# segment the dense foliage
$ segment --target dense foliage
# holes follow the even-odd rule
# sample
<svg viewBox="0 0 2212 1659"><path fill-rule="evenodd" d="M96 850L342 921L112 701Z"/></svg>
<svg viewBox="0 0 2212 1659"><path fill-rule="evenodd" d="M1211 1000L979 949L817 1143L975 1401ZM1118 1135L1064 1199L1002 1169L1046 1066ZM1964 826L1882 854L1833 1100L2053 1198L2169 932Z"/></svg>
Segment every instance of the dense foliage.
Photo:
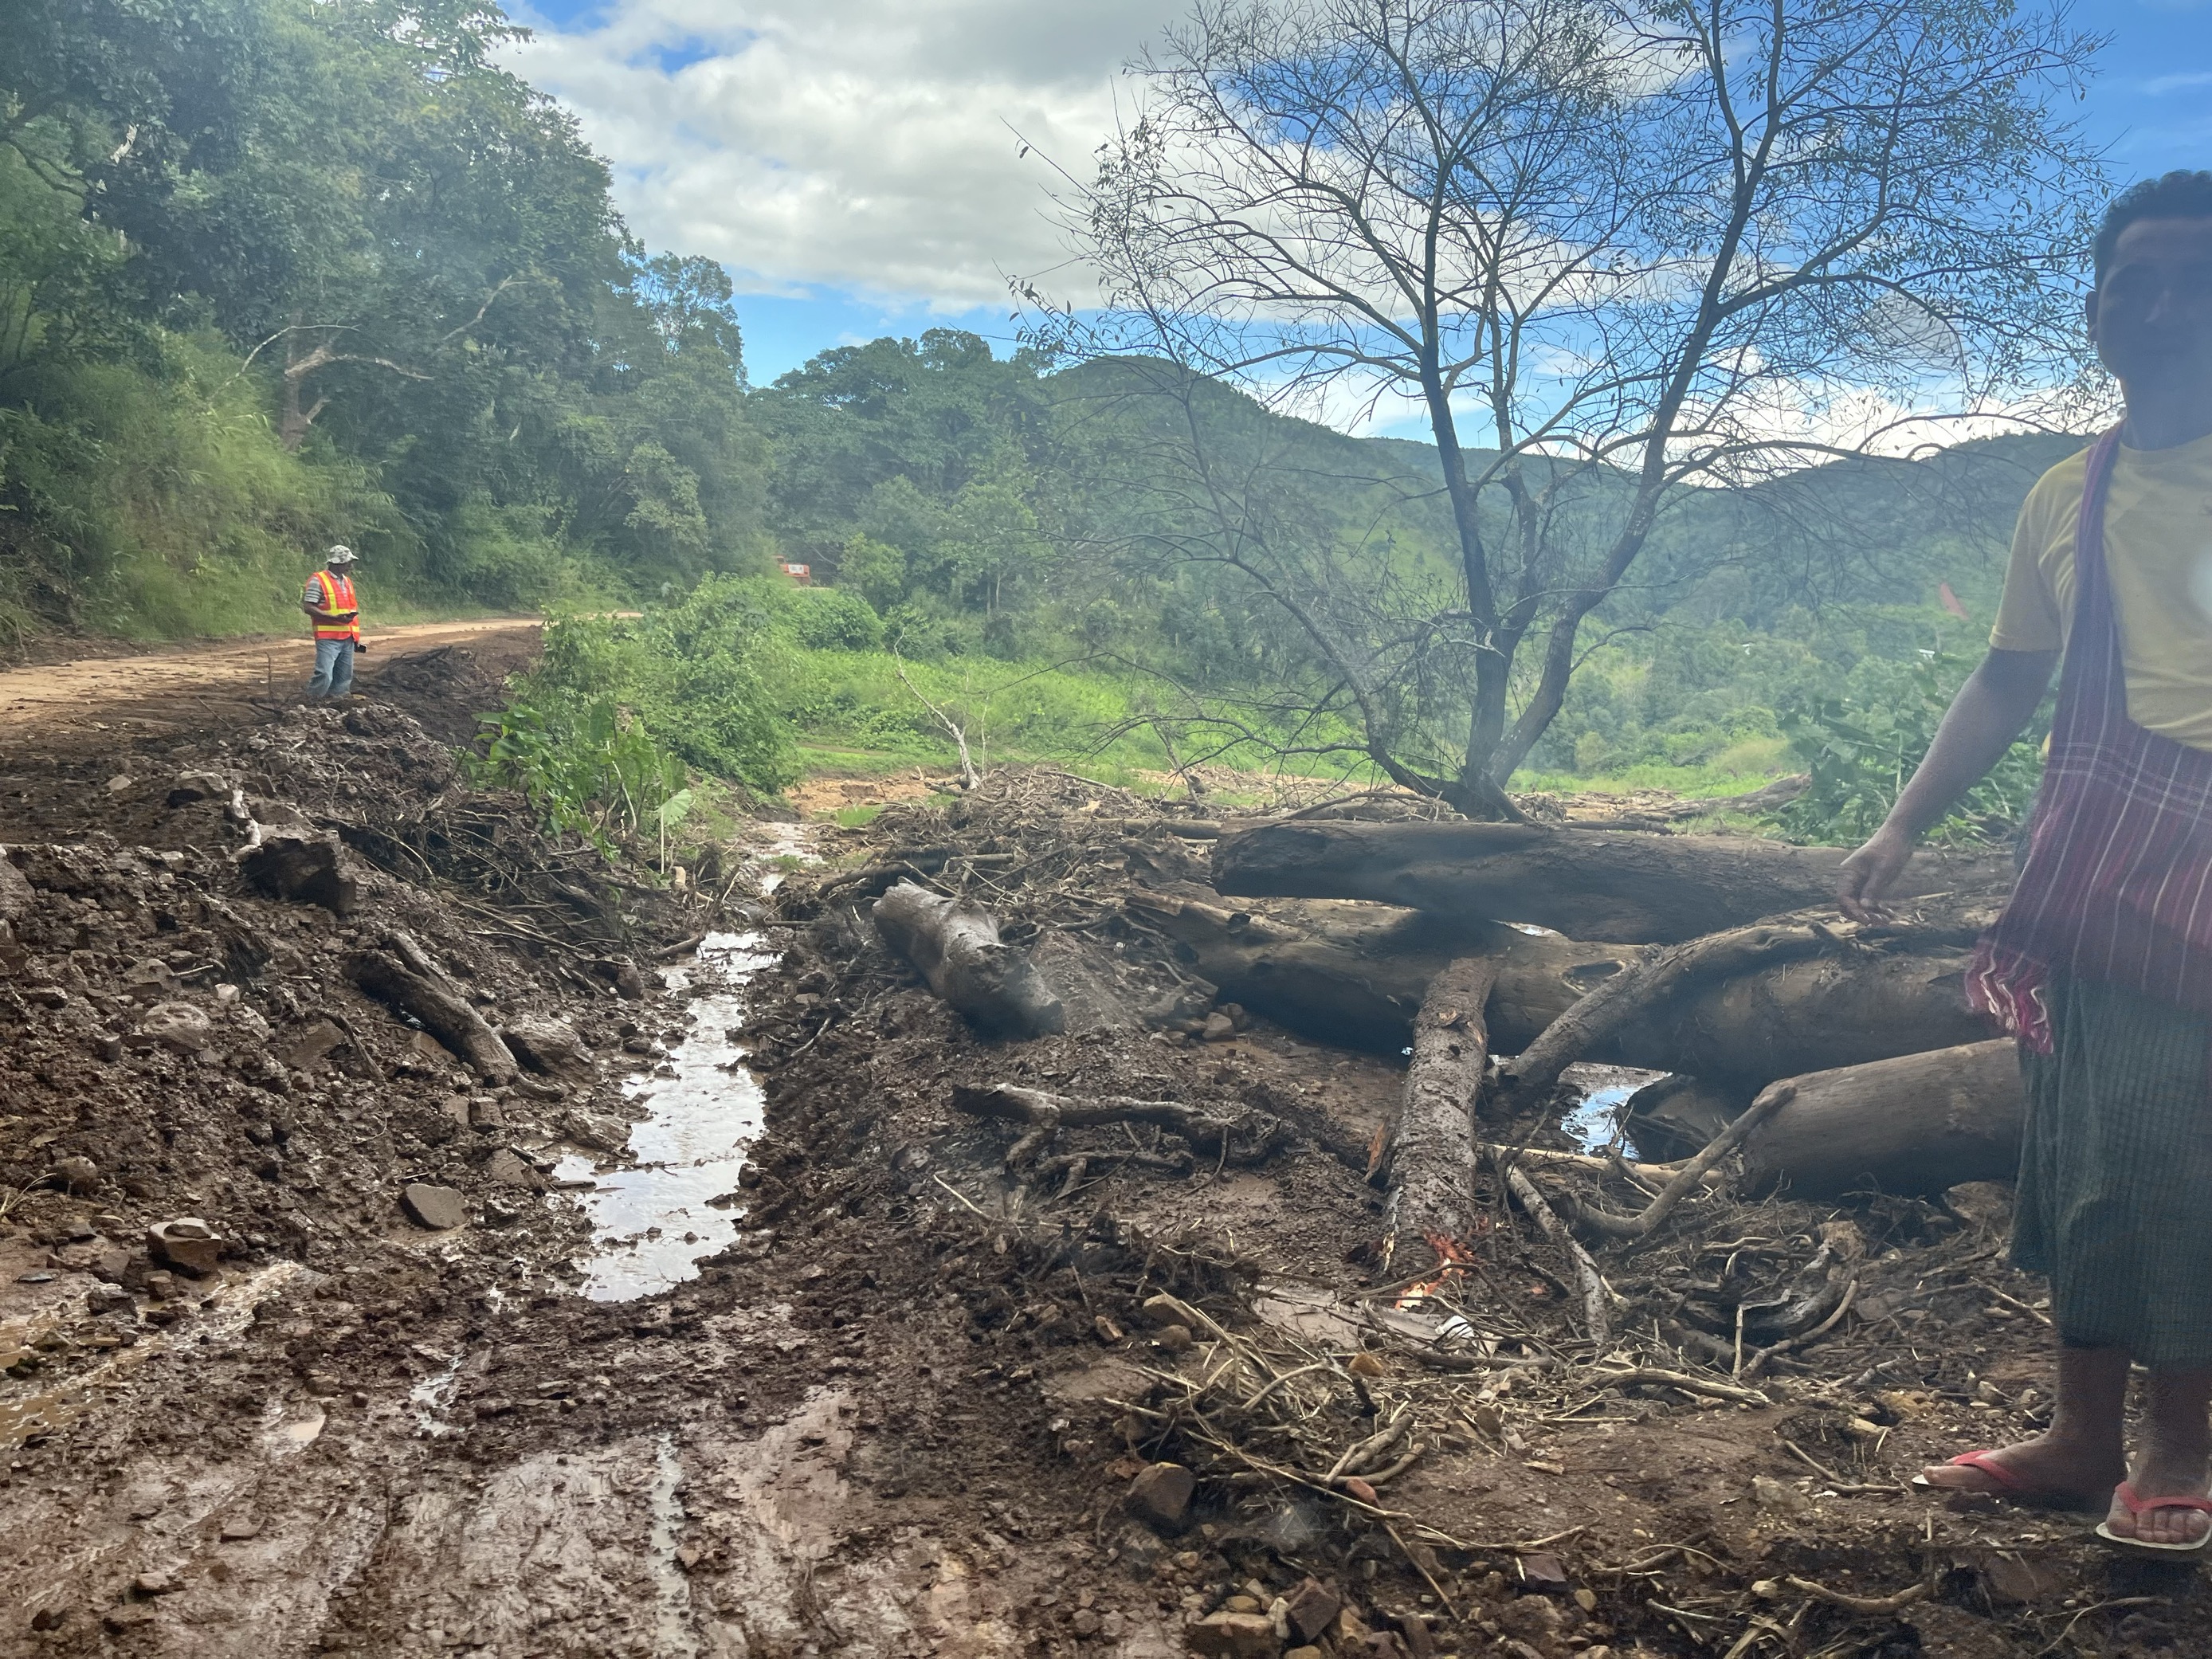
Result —
<svg viewBox="0 0 2212 1659"><path fill-rule="evenodd" d="M495 7L453 0L33 0L15 11L0 71L0 617L18 631L56 624L167 634L286 620L288 581L313 545L341 535L362 550L375 592L422 603L524 605L765 568L765 448L746 415L738 335L726 275L709 261L648 256L629 238L611 204L606 171L558 107L494 62L512 29Z"/></svg>

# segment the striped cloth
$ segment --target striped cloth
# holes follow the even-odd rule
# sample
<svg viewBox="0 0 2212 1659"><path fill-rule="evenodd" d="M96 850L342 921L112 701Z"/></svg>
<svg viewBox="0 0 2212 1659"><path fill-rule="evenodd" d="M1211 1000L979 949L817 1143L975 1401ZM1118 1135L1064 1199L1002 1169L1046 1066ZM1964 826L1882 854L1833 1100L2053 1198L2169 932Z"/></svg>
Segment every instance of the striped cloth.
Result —
<svg viewBox="0 0 2212 1659"><path fill-rule="evenodd" d="M2077 529L2075 607L2046 771L2021 873L2005 914L1980 942L1967 975L1967 997L2038 1055L2053 1052L2048 984L2054 972L2112 985L2197 1014L2212 1014L2212 755L2145 730L2129 718L2118 627L2104 557L2105 502L2119 437L2116 428L2093 448ZM2207 1105L2210 1073L2198 1079L2197 1103Z"/></svg>
<svg viewBox="0 0 2212 1659"><path fill-rule="evenodd" d="M2054 1052L2021 1054L2029 1101L2011 1249L2015 1266L2051 1279L2053 1325L2069 1345L2124 1347L2136 1362L2154 1369L2212 1367L2212 1228L2204 1224L2205 1194L2212 1191L2212 1127L2207 1127L2206 1079L2212 1065L2212 1026L2203 1018L2124 988L2056 973L2045 988Z"/></svg>

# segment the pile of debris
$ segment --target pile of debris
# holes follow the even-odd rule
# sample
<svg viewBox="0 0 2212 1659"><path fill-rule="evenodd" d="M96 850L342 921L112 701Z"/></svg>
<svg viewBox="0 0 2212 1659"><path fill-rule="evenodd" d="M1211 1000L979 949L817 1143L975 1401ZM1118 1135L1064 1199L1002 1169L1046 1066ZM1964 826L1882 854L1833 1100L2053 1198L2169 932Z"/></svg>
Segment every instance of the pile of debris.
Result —
<svg viewBox="0 0 2212 1659"><path fill-rule="evenodd" d="M704 921L583 846L548 842L518 801L471 792L448 751L392 707L297 709L246 736L131 757L99 791L104 830L0 848L0 1250L9 1283L32 1287L2 1364L15 1378L62 1383L185 1304L222 1268L251 1271L284 1261L331 1272L380 1257L393 1226L453 1235L512 1281L551 1285L573 1278L580 1219L538 1201L565 1151L621 1152L630 1113L597 1055L656 1053L649 988L636 957ZM21 819L62 816L63 773L16 777Z"/></svg>
<svg viewBox="0 0 2212 1659"><path fill-rule="evenodd" d="M950 1226L1038 1266L1012 1294L980 1292L983 1340L1103 1350L1077 1384L1059 1383L1060 1448L1103 1492L1091 1517L1204 1652L1420 1652L1469 1642L1540 1656L1687 1641L1738 1656L1993 1639L2011 1580L1976 1525L1897 1509L1915 1461L2034 1431L2050 1409L2022 1331L2048 1331L2039 1289L2000 1262L2018 1110L2012 1059L1963 1010L1958 976L2009 874L2002 859L1934 853L1915 865L1896 921L1862 928L1825 908L1839 854L1736 838L1306 812L1240 824L1038 768L880 814L822 877L784 890L788 1000L756 1033L769 1079L771 1132L750 1172L757 1218L841 1212L856 1226ZM1620 1538L1542 1527L1549 1504L1507 1493L1501 1465L1563 1490L1586 1476L1569 1443L1627 1425L1646 1477L1672 1494L1680 1531ZM1146 1285L1137 1312L1084 1304L1085 1244L1107 1220L1158 1237L1191 1224L1226 1243L1237 1269L1191 1294ZM1562 1127L1601 1062L1646 1082L1595 1147ZM1678 1446L1717 1411L1737 1476L1717 1483L1682 1473Z"/></svg>

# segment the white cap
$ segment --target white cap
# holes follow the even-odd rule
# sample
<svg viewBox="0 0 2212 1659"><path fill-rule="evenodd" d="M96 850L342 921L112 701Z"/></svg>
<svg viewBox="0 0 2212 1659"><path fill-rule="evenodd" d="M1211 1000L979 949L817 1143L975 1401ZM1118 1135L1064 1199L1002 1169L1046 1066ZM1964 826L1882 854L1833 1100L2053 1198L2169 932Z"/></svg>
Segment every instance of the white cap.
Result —
<svg viewBox="0 0 2212 1659"><path fill-rule="evenodd" d="M341 563L356 562L357 556L349 547L342 544L333 545L326 550L325 559L327 563Z"/></svg>

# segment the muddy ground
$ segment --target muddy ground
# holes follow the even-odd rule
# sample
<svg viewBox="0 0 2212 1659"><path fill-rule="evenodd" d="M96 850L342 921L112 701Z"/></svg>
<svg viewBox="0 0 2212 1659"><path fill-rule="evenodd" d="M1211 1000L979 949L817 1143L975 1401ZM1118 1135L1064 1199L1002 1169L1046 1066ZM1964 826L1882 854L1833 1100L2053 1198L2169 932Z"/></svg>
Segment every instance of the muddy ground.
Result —
<svg viewBox="0 0 2212 1659"><path fill-rule="evenodd" d="M2117 1559L2091 1544L2087 1518L1934 1503L1901 1484L1923 1460L2027 1433L2047 1409L2042 1291L2002 1267L2003 1189L1831 1206L1698 1201L1647 1251L1600 1253L1620 1304L1606 1352L1588 1344L1568 1263L1499 1198L1454 1276L1405 1308L1408 1261L1382 1261L1368 1152L1402 1074L1222 1009L1118 896L1202 884L1206 854L1150 805L1060 773L1000 774L952 803L909 788L863 831L763 823L673 892L652 874L536 833L525 803L472 791L452 757L522 645L386 659L350 710L298 710L270 699L0 738L0 1655L1744 1655L2212 1653L2197 1571ZM1018 1044L980 1042L872 937L865 908L892 855L994 908L1066 1003L1066 1032ZM538 1068L494 1084L356 985L355 964L403 931ZM1041 1146L954 1106L956 1084L1195 1104L1231 1127L1208 1145L1149 1126L1071 1130ZM233 856L260 829L327 838L351 902L270 897ZM1756 1350L1773 1304L1844 1274L1852 1299L1817 1335ZM731 1181L645 1238L629 1200L696 1167ZM674 948L716 928L760 935L757 958ZM757 1091L723 1033L738 997ZM738 896L787 872L763 917ZM1547 1124L1495 1130L1565 1146Z"/></svg>

